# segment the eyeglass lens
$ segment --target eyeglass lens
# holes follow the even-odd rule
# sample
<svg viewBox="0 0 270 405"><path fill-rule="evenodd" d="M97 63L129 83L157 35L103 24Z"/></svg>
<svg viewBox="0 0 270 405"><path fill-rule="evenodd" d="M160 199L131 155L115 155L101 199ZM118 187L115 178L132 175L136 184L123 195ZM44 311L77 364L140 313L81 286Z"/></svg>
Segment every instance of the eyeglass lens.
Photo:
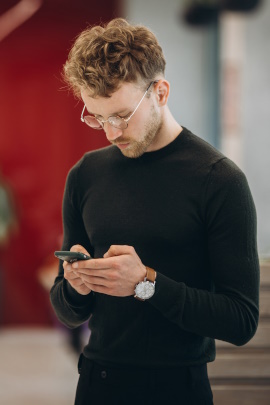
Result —
<svg viewBox="0 0 270 405"><path fill-rule="evenodd" d="M90 116L86 115L85 117L84 115L84 120L87 125L93 128L98 129L102 129L102 125L101 124L94 116Z"/></svg>
<svg viewBox="0 0 270 405"><path fill-rule="evenodd" d="M108 122L113 126L117 128L123 129L127 128L127 124L124 120L119 117L109 117ZM103 127L102 123L97 120L94 116L85 116L84 119L87 124L91 127L95 129L102 129Z"/></svg>

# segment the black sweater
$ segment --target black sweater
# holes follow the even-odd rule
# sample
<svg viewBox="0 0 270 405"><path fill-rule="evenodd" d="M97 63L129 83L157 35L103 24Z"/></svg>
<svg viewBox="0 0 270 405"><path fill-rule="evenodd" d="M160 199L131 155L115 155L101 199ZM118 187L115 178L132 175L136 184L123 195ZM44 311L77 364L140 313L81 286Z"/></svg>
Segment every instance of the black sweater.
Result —
<svg viewBox="0 0 270 405"><path fill-rule="evenodd" d="M73 244L82 244L94 258L101 258L112 244L133 246L144 264L157 270L156 292L152 298L144 302L139 301L132 297L115 297L92 292L85 296L78 294L63 277L63 269L60 261L59 274L51 291L51 302L60 320L69 327L75 327L89 319L90 340L84 350L85 356L102 364L130 365L148 367L168 367L189 364L200 364L215 360L215 338L241 346L251 339L256 330L258 321L259 267L256 243L256 213L252 197L245 176L236 165L207 143L184 128L180 135L171 143L160 150L146 153L137 159L125 158L115 145L88 153L71 169L67 179L63 203L64 240L62 250L69 250Z"/></svg>

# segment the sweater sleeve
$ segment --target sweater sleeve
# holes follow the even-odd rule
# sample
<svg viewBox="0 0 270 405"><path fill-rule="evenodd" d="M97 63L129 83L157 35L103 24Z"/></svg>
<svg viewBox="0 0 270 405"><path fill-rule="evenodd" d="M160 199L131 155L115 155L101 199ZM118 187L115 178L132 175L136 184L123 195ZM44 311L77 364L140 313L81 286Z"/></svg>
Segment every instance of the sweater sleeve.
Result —
<svg viewBox="0 0 270 405"><path fill-rule="evenodd" d="M64 279L63 261L59 260L59 273L50 292L50 297L51 303L58 318L62 323L71 328L76 327L85 322L90 317L95 297L93 292L87 295L81 295L70 285L68 281ZM77 173L78 167L75 166L70 172L67 179L63 201L63 216L64 236L62 250L69 250L73 245L78 244L82 245L91 253L91 246L83 222L79 204L79 184L77 181Z"/></svg>
<svg viewBox="0 0 270 405"><path fill-rule="evenodd" d="M259 264L256 239L256 211L250 190L246 179L241 170L228 159L224 158L213 165L206 184L204 205L203 209L210 271L213 284L212 292L189 287L183 283L178 283L162 274L157 273L156 294L148 301L166 317L184 330L203 336L226 341L238 345L242 345L248 342L256 332L259 315Z"/></svg>

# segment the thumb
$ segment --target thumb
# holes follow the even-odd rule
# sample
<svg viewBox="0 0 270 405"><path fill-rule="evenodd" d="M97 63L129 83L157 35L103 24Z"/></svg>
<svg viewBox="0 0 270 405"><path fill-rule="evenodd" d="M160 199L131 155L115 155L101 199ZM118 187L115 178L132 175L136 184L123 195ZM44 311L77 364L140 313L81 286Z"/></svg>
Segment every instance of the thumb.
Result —
<svg viewBox="0 0 270 405"><path fill-rule="evenodd" d="M82 246L78 244L77 245L73 245L70 249L70 251L75 252L80 252L90 256L90 255L86 249Z"/></svg>
<svg viewBox="0 0 270 405"><path fill-rule="evenodd" d="M130 248L129 246L121 245L114 245L110 246L109 250L105 253L103 257L106 258L112 257L114 256L118 256L131 253L130 252Z"/></svg>

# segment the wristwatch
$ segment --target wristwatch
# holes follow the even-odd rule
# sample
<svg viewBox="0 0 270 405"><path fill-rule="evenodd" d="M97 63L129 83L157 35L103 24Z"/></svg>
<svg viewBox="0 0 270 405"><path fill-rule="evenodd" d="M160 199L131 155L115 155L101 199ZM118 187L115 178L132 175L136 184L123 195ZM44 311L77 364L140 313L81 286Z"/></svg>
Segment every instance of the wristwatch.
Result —
<svg viewBox="0 0 270 405"><path fill-rule="evenodd" d="M147 299L151 298L154 294L155 293L156 273L152 268L146 267L146 271L147 271L145 279L137 284L134 291L135 293L134 297L139 300L144 301Z"/></svg>

